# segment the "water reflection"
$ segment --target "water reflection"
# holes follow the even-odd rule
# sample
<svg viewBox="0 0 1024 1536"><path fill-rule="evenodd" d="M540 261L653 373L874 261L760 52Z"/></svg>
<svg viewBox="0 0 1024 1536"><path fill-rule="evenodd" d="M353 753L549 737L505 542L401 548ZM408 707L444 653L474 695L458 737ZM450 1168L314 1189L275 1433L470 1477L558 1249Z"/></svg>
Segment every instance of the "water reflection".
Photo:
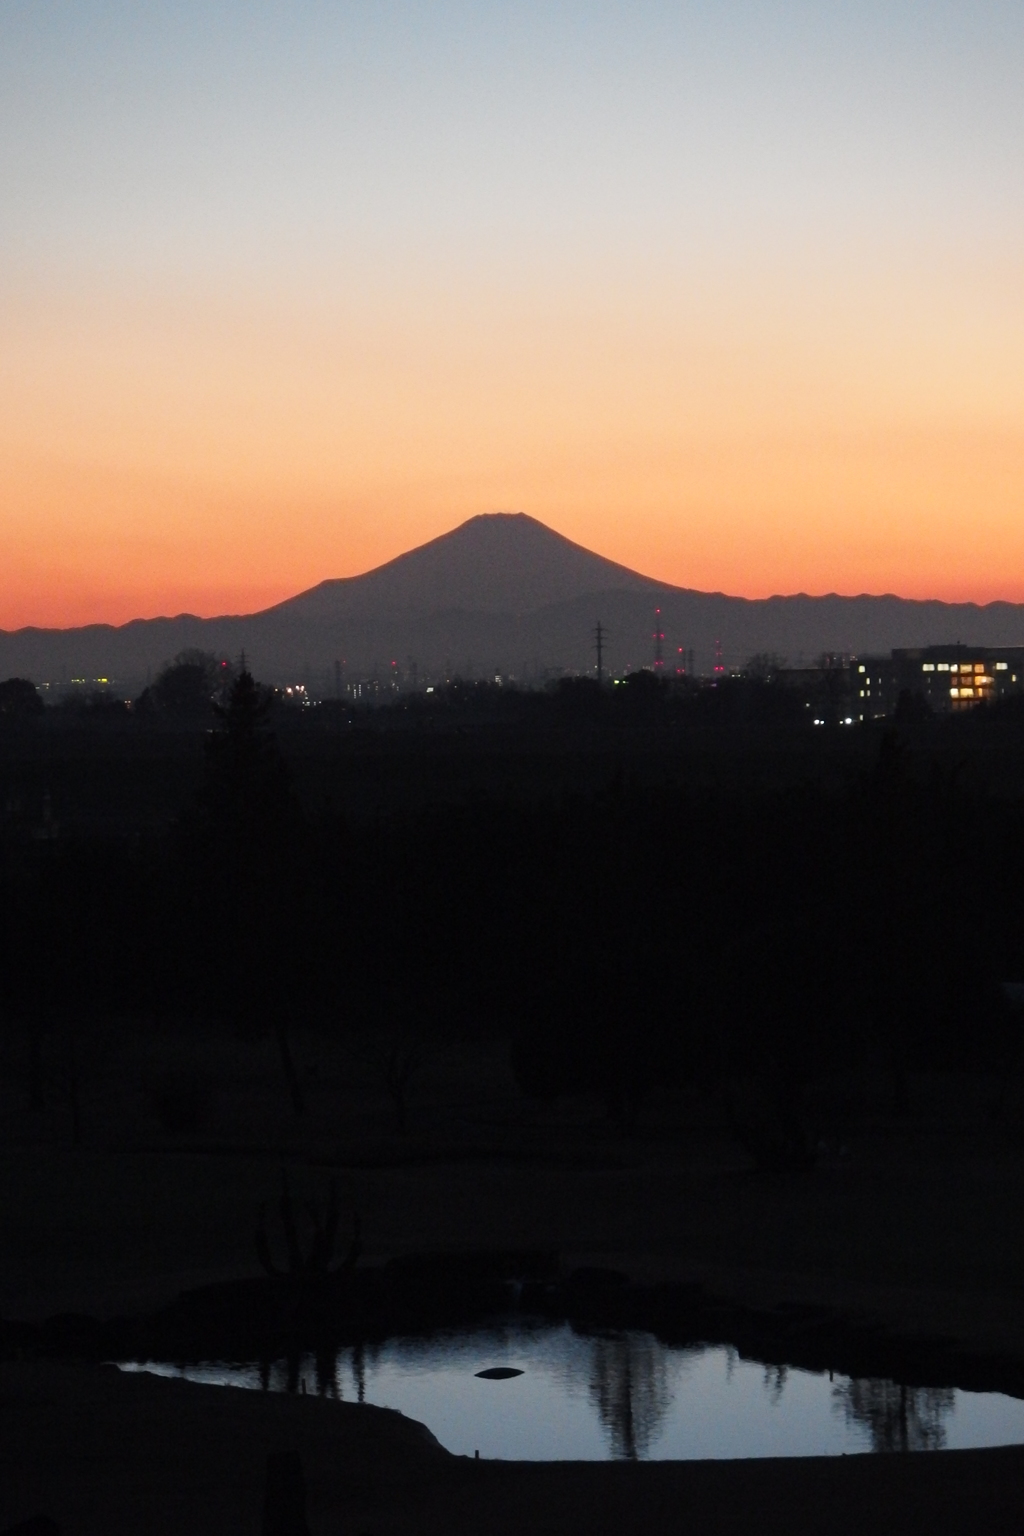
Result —
<svg viewBox="0 0 1024 1536"><path fill-rule="evenodd" d="M856 1380L744 1359L727 1346L670 1347L645 1332L581 1335L570 1326L516 1321L503 1327L381 1342L264 1361L187 1363L125 1362L122 1367L254 1390L308 1393L393 1408L426 1425L447 1449L461 1455L529 1460L670 1459L801 1456L913 1451L1024 1443L1024 1402L997 1394L913 1388L882 1380ZM509 1367L523 1374L501 1380L480 1378L479 1372Z"/></svg>
<svg viewBox="0 0 1024 1536"><path fill-rule="evenodd" d="M900 1452L944 1449L946 1445L946 1420L954 1411L956 1394L951 1388L913 1388L883 1380L853 1379L834 1386L834 1397L849 1423L857 1423L869 1432L872 1449L877 1452Z"/></svg>
<svg viewBox="0 0 1024 1536"><path fill-rule="evenodd" d="M764 1369L764 1385L770 1401L773 1405L777 1405L781 1400L788 1378L789 1368L784 1365L766 1365Z"/></svg>
<svg viewBox="0 0 1024 1536"><path fill-rule="evenodd" d="M356 1386L357 1400L360 1404L365 1402L366 1380L366 1371L365 1348L362 1342L353 1347L352 1358L352 1371Z"/></svg>
<svg viewBox="0 0 1024 1536"><path fill-rule="evenodd" d="M594 1339L590 1370L589 1395L609 1436L611 1453L614 1458L635 1460L648 1454L652 1442L656 1440L673 1397L669 1382L669 1352L650 1335L632 1333L614 1337Z"/></svg>

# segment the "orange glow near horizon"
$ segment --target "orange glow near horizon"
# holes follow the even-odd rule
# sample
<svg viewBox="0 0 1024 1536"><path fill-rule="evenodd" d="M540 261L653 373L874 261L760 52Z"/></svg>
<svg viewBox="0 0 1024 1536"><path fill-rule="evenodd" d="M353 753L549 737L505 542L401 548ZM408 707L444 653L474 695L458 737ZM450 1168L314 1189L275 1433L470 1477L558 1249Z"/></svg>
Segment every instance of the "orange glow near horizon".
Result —
<svg viewBox="0 0 1024 1536"><path fill-rule="evenodd" d="M998 0L961 4L874 0L855 6L602 0L589 6L397 0L378 6L149 1L134 7L80 0L75 6L0 6L0 628L256 610L328 578L362 573L484 511L523 510L588 548L671 584L738 594L891 592L914 598L1024 601L1024 210L1019 192L1024 110L1024 11Z"/></svg>
<svg viewBox="0 0 1024 1536"><path fill-rule="evenodd" d="M583 282L575 295L464 290L456 300L420 283L347 306L330 297L159 295L26 285L3 302L7 354L0 370L0 562L0 628L116 623L157 614L251 612L331 577L359 574L485 510L523 510L588 548L672 584L757 597L783 592L888 592L958 601L1024 600L1024 415L1012 353L988 315L935 327L937 293L847 293L841 320L828 288L773 281L774 305L757 284L703 284L699 304L684 304L669 281L627 284L617 305Z"/></svg>

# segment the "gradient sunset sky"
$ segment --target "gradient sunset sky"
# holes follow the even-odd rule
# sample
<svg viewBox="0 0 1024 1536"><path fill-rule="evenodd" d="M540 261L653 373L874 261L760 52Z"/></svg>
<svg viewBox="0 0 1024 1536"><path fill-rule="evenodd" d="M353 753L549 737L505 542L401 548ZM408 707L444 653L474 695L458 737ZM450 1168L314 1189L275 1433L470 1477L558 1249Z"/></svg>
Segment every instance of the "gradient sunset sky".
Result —
<svg viewBox="0 0 1024 1536"><path fill-rule="evenodd" d="M0 0L0 627L257 609L323 579L363 571L483 510L524 510L601 553L677 584L739 593L884 591L958 599L1024 598L1024 9L1019 0L771 0L461 3Z"/></svg>

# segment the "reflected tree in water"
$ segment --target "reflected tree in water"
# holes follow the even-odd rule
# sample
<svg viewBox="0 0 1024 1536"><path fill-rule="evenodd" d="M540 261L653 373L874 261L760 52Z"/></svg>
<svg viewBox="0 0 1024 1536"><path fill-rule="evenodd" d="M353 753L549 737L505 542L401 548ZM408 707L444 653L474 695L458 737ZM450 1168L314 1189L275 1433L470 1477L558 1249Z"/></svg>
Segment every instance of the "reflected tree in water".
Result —
<svg viewBox="0 0 1024 1536"><path fill-rule="evenodd" d="M669 1376L667 1352L654 1338L634 1335L593 1340L589 1394L609 1435L613 1457L621 1459L635 1459L645 1456L656 1437L673 1397Z"/></svg>
<svg viewBox="0 0 1024 1536"><path fill-rule="evenodd" d="M952 1388L912 1388L889 1381L867 1379L849 1381L834 1387L833 1397L844 1413L848 1424L855 1423L867 1429L871 1436L872 1449L877 1452L899 1452L943 1449L946 1438L945 1418L954 1410L955 1394Z"/></svg>
<svg viewBox="0 0 1024 1536"><path fill-rule="evenodd" d="M338 1351L331 1364L331 1394L340 1400L345 1397L344 1376L350 1374L358 1403L365 1403L366 1383L367 1349L364 1341L359 1341L350 1348L343 1348ZM369 1351L372 1365L375 1357L374 1350Z"/></svg>
<svg viewBox="0 0 1024 1536"><path fill-rule="evenodd" d="M788 1367L784 1365L766 1365L764 1369L764 1385L773 1406L777 1406L781 1400L788 1378Z"/></svg>
<svg viewBox="0 0 1024 1536"><path fill-rule="evenodd" d="M338 1397L336 1378L336 1358L335 1351L321 1347L315 1353L315 1374L317 1395L324 1397Z"/></svg>

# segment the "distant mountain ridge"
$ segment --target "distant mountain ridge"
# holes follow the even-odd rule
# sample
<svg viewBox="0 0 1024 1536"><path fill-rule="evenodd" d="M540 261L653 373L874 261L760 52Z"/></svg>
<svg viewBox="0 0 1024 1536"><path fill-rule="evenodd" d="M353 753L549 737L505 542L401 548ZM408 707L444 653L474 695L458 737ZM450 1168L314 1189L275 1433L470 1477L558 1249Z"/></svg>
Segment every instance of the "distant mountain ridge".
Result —
<svg viewBox="0 0 1024 1536"><path fill-rule="evenodd" d="M327 581L278 605L274 611L286 610L313 621L334 620L341 612L410 611L427 614L453 609L469 612L520 615L603 590L660 591L664 585L583 548L524 513L494 513L475 516L455 529L360 576Z"/></svg>
<svg viewBox="0 0 1024 1536"><path fill-rule="evenodd" d="M869 654L897 647L956 641L989 645L1024 645L1024 605L997 602L982 606L902 599L895 596L786 596L746 599L688 589L655 580L591 552L525 514L493 513L474 517L453 530L360 576L329 580L257 614L203 619L189 615L63 630L25 629L0 633L0 677L24 675L38 682L104 677L135 687L187 646L234 656L245 650L257 675L274 682L304 680L330 692L340 664L348 678L416 666L421 678L453 672L481 676L499 673L529 678L560 669L583 671L594 666L593 629L599 618L609 632L605 659L612 670L647 665L653 656L654 608L660 607L667 663L673 665L680 649L693 652L698 670L710 671L719 646L725 665L736 665L759 650L807 663L824 651Z"/></svg>

